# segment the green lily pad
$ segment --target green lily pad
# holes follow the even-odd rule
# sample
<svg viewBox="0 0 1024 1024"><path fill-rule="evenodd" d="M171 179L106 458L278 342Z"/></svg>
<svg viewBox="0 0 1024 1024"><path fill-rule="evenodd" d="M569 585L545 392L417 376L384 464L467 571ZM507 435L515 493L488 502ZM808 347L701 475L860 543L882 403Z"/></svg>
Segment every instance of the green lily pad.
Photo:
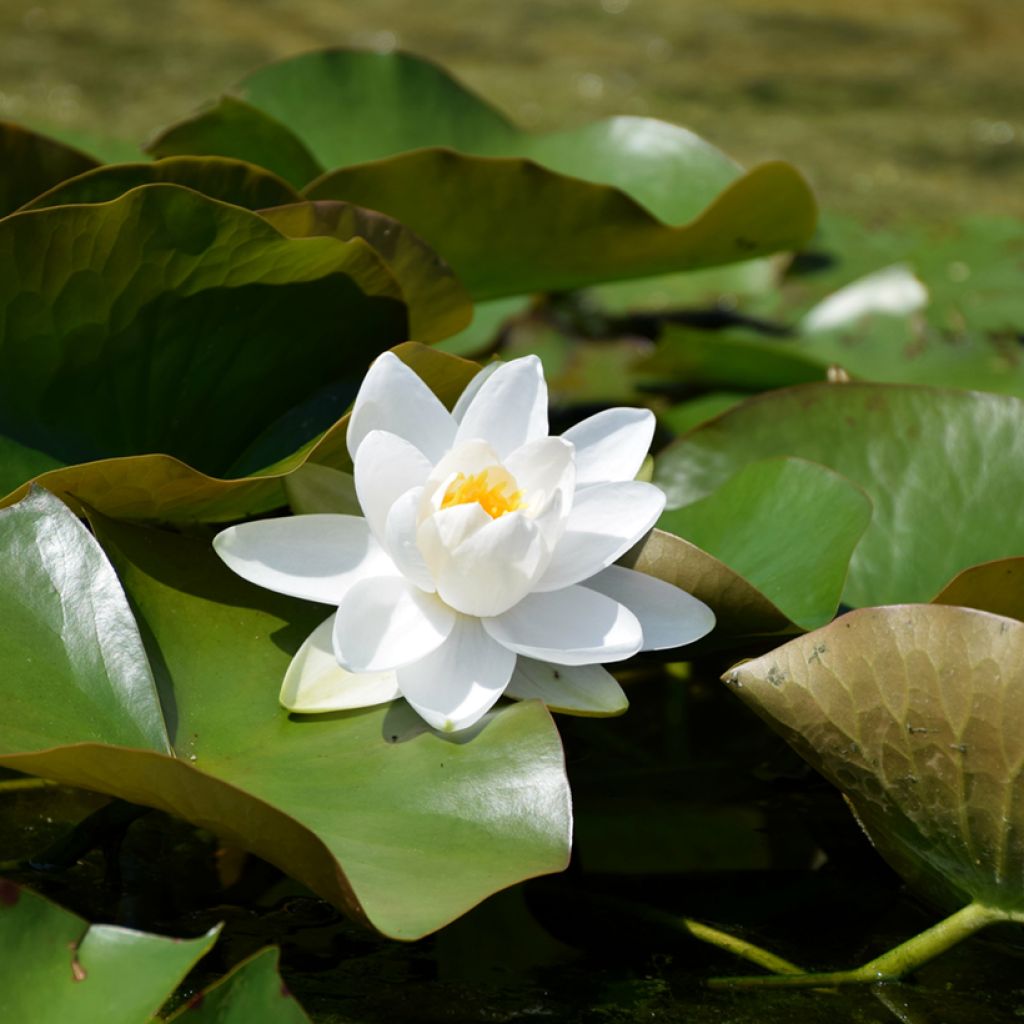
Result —
<svg viewBox="0 0 1024 1024"><path fill-rule="evenodd" d="M228 479L209 476L168 455L156 454L108 459L44 471L33 479L77 509L87 506L120 518L137 519L228 521L287 505L285 485L289 473L311 462L341 469L352 469L345 442L348 414L332 423L326 431L285 458L250 475ZM415 370L450 408L479 368L476 364L408 342L394 349L395 354ZM19 452L0 438L0 467L14 464ZM21 500L30 490L27 482L0 499L0 508ZM26 474L34 472L33 465L46 465L43 453L29 452L21 464Z"/></svg>
<svg viewBox="0 0 1024 1024"><path fill-rule="evenodd" d="M97 161L74 148L18 125L0 121L0 217L5 216L55 185L98 166Z"/></svg>
<svg viewBox="0 0 1024 1024"><path fill-rule="evenodd" d="M948 582L933 599L933 603L973 608L1024 621L1024 557L1014 557L991 561L965 569Z"/></svg>
<svg viewBox="0 0 1024 1024"><path fill-rule="evenodd" d="M227 975L212 986L195 995L177 1011L166 1018L167 1024L182 1022L189 1024L309 1024L310 1020L278 975L279 952L275 946L260 951L237 966Z"/></svg>
<svg viewBox="0 0 1024 1024"><path fill-rule="evenodd" d="M803 179L787 164L766 164L745 176L727 156L687 130L648 118L619 117L561 132L534 134L522 130L435 65L404 53L378 54L334 49L305 54L263 67L246 77L234 91L247 110L261 110L275 126L286 125L328 173L307 188L307 198L350 201L389 214L419 233L447 259L477 299L575 287L622 278L646 276L751 259L778 250L796 248L810 237L816 216L814 202ZM256 160L258 143L248 141L234 100L226 109L221 105L172 127L152 144L154 154L211 153ZM489 240L483 257L479 238ZM254 134L264 129L257 119Z"/></svg>
<svg viewBox="0 0 1024 1024"><path fill-rule="evenodd" d="M264 218L283 234L291 238L326 236L345 241L355 237L362 237L376 250L398 282L409 309L411 339L426 343L439 341L457 333L468 325L473 315L471 299L448 265L410 230L390 217L346 203L325 201L284 205L262 211Z"/></svg>
<svg viewBox="0 0 1024 1024"><path fill-rule="evenodd" d="M266 113L235 98L226 96L193 117L163 132L147 146L147 151L157 158L196 155L213 155L242 160L268 169L298 189L322 173L324 169L292 131Z"/></svg>
<svg viewBox="0 0 1024 1024"><path fill-rule="evenodd" d="M1019 798L1024 778L1024 623L972 609L924 605L862 609L732 670L724 678L733 690L846 795L859 819L882 854L909 881L943 903L958 907L972 900L1003 911L1024 910L1024 802Z"/></svg>
<svg viewBox="0 0 1024 1024"><path fill-rule="evenodd" d="M253 210L297 202L300 198L297 192L278 176L256 165L237 160L215 157L175 157L152 162L115 164L98 167L62 182L26 204L22 209L39 209L60 205L108 202L141 185L160 183L168 183L190 188L211 198Z"/></svg>
<svg viewBox="0 0 1024 1024"><path fill-rule="evenodd" d="M850 481L820 465L795 458L774 458L748 464L708 496L689 505L663 513L658 527L684 538L719 559L755 586L794 622L806 630L821 626L834 616L844 586L851 555L871 521L872 504L863 491Z"/></svg>
<svg viewBox="0 0 1024 1024"><path fill-rule="evenodd" d="M392 937L415 938L442 926L487 896L519 880L565 867L572 821L562 750L552 718L539 702L523 702L494 713L475 734L452 740L426 730L412 710L396 705L308 718L288 715L276 702L281 680L295 650L324 616L326 609L250 586L223 566L207 540L95 518L94 525L119 572L146 636L148 662L117 579L92 538L58 499L37 489L23 503L0 513L11 541L0 550L5 575L4 612L18 624L1 653L0 698L7 708L31 704L30 729L13 714L0 721L0 764L175 813L272 862L349 913ZM135 683L130 693L90 668L114 663ZM32 662L44 653L52 668L41 679ZM67 613L60 633L52 627L62 608ZM143 732L140 721L165 726L157 732Z"/></svg>
<svg viewBox="0 0 1024 1024"><path fill-rule="evenodd" d="M748 463L780 455L792 455L827 466L862 487L874 505L874 517L852 558L843 600L854 607L900 601L927 601L959 570L979 563L1024 553L1024 520L1017 513L1024 474L1024 401L1007 396L894 385L821 383L797 386L755 398L703 425L667 447L656 462L655 481L665 489L673 509L707 496Z"/></svg>
<svg viewBox="0 0 1024 1024"><path fill-rule="evenodd" d="M4 983L0 992L0 1016L6 1021L36 1024L102 1021L106 1024L147 1024L184 977L215 943L219 927L196 939L179 939L144 933L110 925L91 924L27 889L0 879L0 956L4 964Z"/></svg>
<svg viewBox="0 0 1024 1024"><path fill-rule="evenodd" d="M699 646L720 646L737 638L787 635L802 631L775 604L752 584L715 557L680 537L659 529L655 529L619 561L624 565L664 580L689 592L711 607L716 617L716 626L708 638L686 649L690 652Z"/></svg>
<svg viewBox="0 0 1024 1024"><path fill-rule="evenodd" d="M748 396L744 393L733 391L712 391L703 395L674 405L659 414L659 422L676 436L681 435L743 402Z"/></svg>
<svg viewBox="0 0 1024 1024"><path fill-rule="evenodd" d="M553 171L529 158L467 155L445 149L427 149L330 172L306 189L307 198L344 200L385 212L413 229L441 253L475 297L480 300L535 291L569 290L601 282L726 264L800 246L813 228L815 206L806 184L788 164L765 163L737 180L723 182L722 187L690 220L678 226L662 221L629 194L615 187L584 181ZM486 258L481 257L480 237L488 239Z"/></svg>

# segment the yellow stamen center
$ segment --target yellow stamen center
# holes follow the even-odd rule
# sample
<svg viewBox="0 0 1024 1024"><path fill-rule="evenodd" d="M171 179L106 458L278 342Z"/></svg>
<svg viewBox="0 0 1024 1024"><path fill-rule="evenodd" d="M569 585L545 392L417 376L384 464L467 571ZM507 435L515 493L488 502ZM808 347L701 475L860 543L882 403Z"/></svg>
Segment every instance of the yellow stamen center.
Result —
<svg viewBox="0 0 1024 1024"><path fill-rule="evenodd" d="M498 469L499 480L491 481L491 469L485 469L478 473L467 476L460 471L448 486L441 503L441 508L446 509L452 506L477 502L492 519L498 518L521 507L523 494L518 489L508 493L515 481L505 472Z"/></svg>

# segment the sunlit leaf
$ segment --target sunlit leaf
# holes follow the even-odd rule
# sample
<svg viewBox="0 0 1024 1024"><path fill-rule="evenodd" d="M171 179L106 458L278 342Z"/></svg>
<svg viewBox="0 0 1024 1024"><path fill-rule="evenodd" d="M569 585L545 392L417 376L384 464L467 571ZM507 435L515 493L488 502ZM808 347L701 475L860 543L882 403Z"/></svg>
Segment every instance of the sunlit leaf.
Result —
<svg viewBox="0 0 1024 1024"><path fill-rule="evenodd" d="M177 157L152 162L105 165L85 172L50 189L27 204L23 209L40 209L58 205L108 202L141 185L161 183L173 184L193 189L211 198L253 210L295 202L300 198L297 192L282 179L261 167L241 161L216 157Z"/></svg>
<svg viewBox="0 0 1024 1024"><path fill-rule="evenodd" d="M734 692L778 730L806 759L842 790L879 850L906 878L932 896L957 907L974 899L1003 911L1024 909L1024 733L1024 623L980 611L935 605L865 608L732 670L724 677Z"/></svg>
<svg viewBox="0 0 1024 1024"><path fill-rule="evenodd" d="M28 1024L69 1024L92 1021L108 1024L147 1024L192 967L214 945L219 927L195 939L170 938L103 924L92 925L29 890L0 879L0 958L4 966L4 981L0 989L0 1016L3 1020Z"/></svg>
<svg viewBox="0 0 1024 1024"><path fill-rule="evenodd" d="M703 498L748 463L779 455L791 455L826 465L862 487L874 504L873 520L853 555L843 601L855 606L901 601L928 601L957 571L982 562L1024 553L1024 519L1017 513L1024 476L1024 402L1012 397L916 387L846 383L802 385L755 398L705 424L666 448L657 460L655 480L667 491L671 508Z"/></svg>
<svg viewBox="0 0 1024 1024"><path fill-rule="evenodd" d="M933 599L933 603L974 608L1024 621L1024 557L1014 557L991 561L965 569L948 582Z"/></svg>
<svg viewBox="0 0 1024 1024"><path fill-rule="evenodd" d="M60 142L17 125L0 121L0 217L7 215L60 182L96 167L96 160Z"/></svg>
<svg viewBox="0 0 1024 1024"><path fill-rule="evenodd" d="M853 551L871 520L872 506L864 492L850 481L819 465L795 458L775 458L748 464L711 494L687 506L663 513L658 527L681 536L728 565L756 587L793 621L805 629L814 629L832 618L838 606Z"/></svg>
<svg viewBox="0 0 1024 1024"><path fill-rule="evenodd" d="M157 689L99 685L99 698L88 702L79 665L102 664L119 655L145 683L150 672L110 565L67 509L49 494L39 492L3 514L8 533L0 556L4 569L6 610L18 625L0 652L0 702L18 708L29 691L35 710L30 731L13 715L0 718L0 764L169 811L265 858L354 916L395 937L414 938L440 927L496 890L533 875L561 869L567 860L571 818L562 751L551 716L539 702L521 702L492 714L475 733L449 738L433 733L403 704L308 718L289 716L276 699L290 656L324 616L324 608L254 588L229 571L214 554L208 540L96 518L93 524L116 565L143 629ZM68 609L66 634L49 632L45 676L32 667L57 603ZM160 713L172 744L141 729ZM46 546L48 536L72 538L58 547Z"/></svg>

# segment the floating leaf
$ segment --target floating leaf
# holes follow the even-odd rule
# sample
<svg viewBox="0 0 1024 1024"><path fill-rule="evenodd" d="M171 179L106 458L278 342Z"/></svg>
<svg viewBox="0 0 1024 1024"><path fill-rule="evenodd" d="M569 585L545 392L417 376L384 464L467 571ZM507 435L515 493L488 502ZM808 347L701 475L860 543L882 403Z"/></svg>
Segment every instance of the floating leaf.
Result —
<svg viewBox="0 0 1024 1024"><path fill-rule="evenodd" d="M934 599L932 603L973 608L1024 621L1024 556L991 561L965 569L948 582Z"/></svg>
<svg viewBox="0 0 1024 1024"><path fill-rule="evenodd" d="M186 1024L309 1024L310 1019L303 1011L278 974L278 948L267 948L247 959L214 985L195 995L176 1012L166 1018L168 1024L179 1022Z"/></svg>
<svg viewBox="0 0 1024 1024"><path fill-rule="evenodd" d="M142 519L228 521L286 505L285 482L288 474L310 461L348 470L352 468L345 443L348 419L347 414L333 423L323 434L284 459L249 476L227 479L208 476L173 457L157 454L103 460L42 472L35 480L76 508L90 506L121 518ZM395 354L415 370L450 408L479 368L476 364L408 342L394 349ZM0 500L0 505L9 505L23 498L28 491L27 482ZM0 457L10 450L12 464L19 455L0 439ZM27 455L43 460L40 452ZM27 459L19 464L32 470ZM308 427L310 433L316 429L315 422ZM9 465L5 456L0 466Z"/></svg>
<svg viewBox="0 0 1024 1024"><path fill-rule="evenodd" d="M108 202L141 185L165 183L191 188L211 198L253 210L297 202L300 197L285 181L261 167L241 161L215 157L174 157L153 162L116 164L99 167L62 182L26 204L24 209L39 209L60 205Z"/></svg>
<svg viewBox="0 0 1024 1024"><path fill-rule="evenodd" d="M468 325L472 316L472 304L469 296L446 263L410 230L390 217L347 203L324 201L289 205L263 211L263 216L281 233L292 238L326 236L346 241L355 237L362 237L376 250L398 282L410 311L410 338L427 343L441 340L459 332Z"/></svg>
<svg viewBox="0 0 1024 1024"><path fill-rule="evenodd" d="M98 166L96 160L60 142L17 125L0 121L0 217L5 216L60 182L80 174Z"/></svg>
<svg viewBox="0 0 1024 1024"><path fill-rule="evenodd" d="M788 454L826 465L860 486L874 503L874 518L853 556L843 601L856 606L899 601L928 601L957 571L981 562L1024 553L1024 519L1017 513L1024 474L1024 402L1012 397L914 387L847 383L802 385L755 398L703 425L663 450L657 461L655 479L668 493L671 508L703 498L749 462Z"/></svg>
<svg viewBox="0 0 1024 1024"><path fill-rule="evenodd" d="M99 679L94 700L83 694L80 666L125 661L133 677L147 683L150 671L113 572L93 540L56 498L37 490L24 503L0 513L6 532L0 557L5 573L4 610L18 624L0 654L0 702L20 709L31 691L31 729L9 714L0 721L0 764L169 811L265 858L348 912L393 937L414 938L440 927L491 893L524 878L563 868L568 855L571 810L560 742L549 712L539 702L521 702L493 714L475 734L453 741L427 730L411 710L398 705L306 718L288 716L276 699L290 656L324 616L325 609L250 586L223 566L206 540L96 518L94 526L114 559L143 627L159 694L139 683L130 694ZM142 725L162 718L171 742L145 731ZM70 610L62 633L51 629L57 605ZM52 668L42 677L30 662L45 655Z"/></svg>
<svg viewBox="0 0 1024 1024"><path fill-rule="evenodd" d="M220 927L194 939L169 938L110 925L92 925L29 890L0 879L0 958L4 965L4 982L0 990L0 1017L6 1021L34 1024L102 1021L106 1024L147 1024L193 966L212 948Z"/></svg>
<svg viewBox="0 0 1024 1024"><path fill-rule="evenodd" d="M706 498L663 514L658 527L683 537L726 564L755 586L795 623L806 629L816 628L835 616L853 550L871 521L871 503L862 490L843 477L819 465L795 458L776 458L748 464Z"/></svg>
<svg viewBox="0 0 1024 1024"><path fill-rule="evenodd" d="M1024 909L1024 777L1024 623L971 609L925 605L862 609L734 669L724 677L734 692L778 730L808 761L844 792L874 843L899 872L932 896L957 907L974 899L988 907L1018 912Z"/></svg>

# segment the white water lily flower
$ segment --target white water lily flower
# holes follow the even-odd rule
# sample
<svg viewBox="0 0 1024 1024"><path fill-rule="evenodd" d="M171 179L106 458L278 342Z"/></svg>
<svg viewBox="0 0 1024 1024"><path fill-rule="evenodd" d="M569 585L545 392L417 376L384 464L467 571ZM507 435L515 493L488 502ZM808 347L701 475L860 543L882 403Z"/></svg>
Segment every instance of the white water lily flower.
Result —
<svg viewBox="0 0 1024 1024"><path fill-rule="evenodd" d="M486 368L475 377L450 414L414 371L388 352L372 364L356 399L347 431L358 501L365 516L313 514L242 524L219 533L214 547L229 567L249 581L281 593L336 606L336 611L305 641L288 670L280 699L294 711L319 712L370 706L403 696L432 727L451 732L474 725L502 694L515 698L539 697L553 708L587 714L614 714L627 706L622 690L600 663L619 661L639 652L691 643L713 628L714 615L701 601L658 579L613 564L653 526L666 501L658 487L634 479L653 437L654 419L648 410L617 408L596 414L558 437L548 436L547 391L539 359L528 357Z"/></svg>

